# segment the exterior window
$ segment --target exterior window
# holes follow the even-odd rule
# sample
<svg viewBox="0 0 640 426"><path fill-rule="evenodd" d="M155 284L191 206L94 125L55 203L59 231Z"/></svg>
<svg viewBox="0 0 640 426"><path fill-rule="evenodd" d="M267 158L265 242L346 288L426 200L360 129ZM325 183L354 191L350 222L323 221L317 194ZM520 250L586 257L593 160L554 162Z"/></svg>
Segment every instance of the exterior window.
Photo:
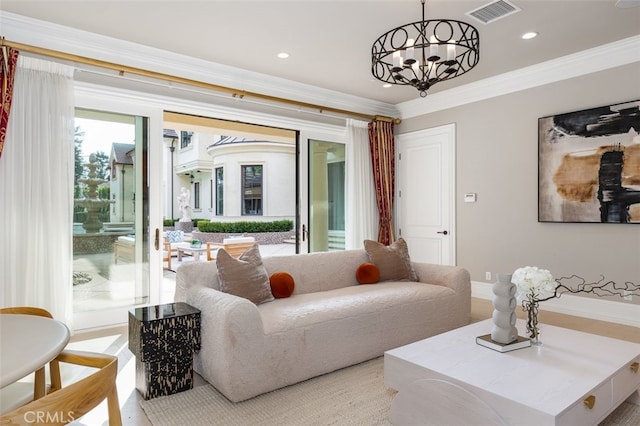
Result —
<svg viewBox="0 0 640 426"><path fill-rule="evenodd" d="M194 182L194 209L199 210L200 208L200 182Z"/></svg>
<svg viewBox="0 0 640 426"><path fill-rule="evenodd" d="M262 215L262 165L248 165L246 166L242 166L242 215Z"/></svg>
<svg viewBox="0 0 640 426"><path fill-rule="evenodd" d="M181 131L180 138L180 145L181 149L187 148L191 146L193 132L183 131Z"/></svg>
<svg viewBox="0 0 640 426"><path fill-rule="evenodd" d="M215 169L215 184L216 198L215 213L218 217L224 215L224 174L223 169L224 168L220 167Z"/></svg>

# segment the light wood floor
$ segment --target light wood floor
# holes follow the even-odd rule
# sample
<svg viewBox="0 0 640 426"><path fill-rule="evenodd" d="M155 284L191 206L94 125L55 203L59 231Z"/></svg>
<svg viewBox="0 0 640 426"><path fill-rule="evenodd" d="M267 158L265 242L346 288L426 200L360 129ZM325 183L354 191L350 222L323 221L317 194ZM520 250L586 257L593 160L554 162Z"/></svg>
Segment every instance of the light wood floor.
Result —
<svg viewBox="0 0 640 426"><path fill-rule="evenodd" d="M541 310L539 317L540 324L547 324L609 337L633 342L640 343L640 328L636 327L590 319L562 314ZM472 322L480 321L491 317L493 310L492 302L488 300L472 298L472 308L471 310ZM516 311L519 318L524 318L524 314L519 307ZM542 304L540 308L545 308Z"/></svg>

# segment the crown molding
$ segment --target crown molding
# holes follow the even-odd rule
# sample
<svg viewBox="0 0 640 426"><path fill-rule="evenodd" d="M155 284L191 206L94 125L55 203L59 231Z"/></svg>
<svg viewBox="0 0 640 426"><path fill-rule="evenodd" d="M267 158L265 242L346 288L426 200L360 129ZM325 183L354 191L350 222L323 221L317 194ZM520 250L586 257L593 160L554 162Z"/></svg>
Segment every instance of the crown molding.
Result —
<svg viewBox="0 0 640 426"><path fill-rule="evenodd" d="M125 41L6 12L0 10L0 26L4 37L12 41L130 66L246 91L347 110L351 110L373 115L379 115L406 119L535 87L640 61L640 35L635 36L573 54L492 77L420 98L394 105L359 97L203 60L180 54Z"/></svg>
<svg viewBox="0 0 640 426"><path fill-rule="evenodd" d="M640 34L625 39L527 67L430 95L425 98L421 98L397 104L402 119L406 119L491 98L584 75L633 63L640 62Z"/></svg>
<svg viewBox="0 0 640 426"><path fill-rule="evenodd" d="M130 42L7 12L0 10L0 25L2 36L11 41L17 42L76 55L177 76L244 91L251 92L344 110L357 111L365 114L398 117L398 109L393 105L296 82L289 80L232 67ZM77 65L78 70L89 66Z"/></svg>

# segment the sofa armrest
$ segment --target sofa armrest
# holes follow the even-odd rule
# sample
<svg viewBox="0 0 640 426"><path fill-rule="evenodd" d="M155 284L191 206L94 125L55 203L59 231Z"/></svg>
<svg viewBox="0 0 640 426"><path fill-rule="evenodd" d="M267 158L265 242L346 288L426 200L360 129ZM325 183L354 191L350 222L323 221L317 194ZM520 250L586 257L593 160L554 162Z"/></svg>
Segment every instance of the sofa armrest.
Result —
<svg viewBox="0 0 640 426"><path fill-rule="evenodd" d="M174 302L187 302L187 293L190 289L198 287L203 287L219 289L217 269L215 262L191 262L180 266L177 270L176 275L176 282L174 298Z"/></svg>
<svg viewBox="0 0 640 426"><path fill-rule="evenodd" d="M213 289L204 287L194 287L187 291L186 302L201 311L201 348L195 359L195 369L207 381L227 395L233 397L241 392L242 383L237 381L238 377L259 377L261 353L264 339L263 324L257 306L249 300Z"/></svg>
<svg viewBox="0 0 640 426"><path fill-rule="evenodd" d="M470 298L471 294L471 285L469 272L464 268L456 266L432 264L416 262L411 262L420 282L449 287L454 291Z"/></svg>
<svg viewBox="0 0 640 426"><path fill-rule="evenodd" d="M216 339L223 337L231 339L233 345L237 345L239 339L247 339L252 340L263 334L263 326L261 317L257 306L247 299L206 287L194 287L187 292L186 303L200 310L201 314L202 333L219 334ZM220 342L223 348L224 342Z"/></svg>

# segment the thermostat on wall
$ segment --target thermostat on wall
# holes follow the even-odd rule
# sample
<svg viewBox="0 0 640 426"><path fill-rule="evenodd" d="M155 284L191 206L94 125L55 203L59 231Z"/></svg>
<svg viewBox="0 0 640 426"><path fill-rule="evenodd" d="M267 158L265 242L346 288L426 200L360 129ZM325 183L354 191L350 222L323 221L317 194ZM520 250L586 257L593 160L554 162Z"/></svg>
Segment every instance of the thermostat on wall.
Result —
<svg viewBox="0 0 640 426"><path fill-rule="evenodd" d="M469 203L473 203L477 201L477 194L475 193L466 193L468 194L464 194L464 202Z"/></svg>

